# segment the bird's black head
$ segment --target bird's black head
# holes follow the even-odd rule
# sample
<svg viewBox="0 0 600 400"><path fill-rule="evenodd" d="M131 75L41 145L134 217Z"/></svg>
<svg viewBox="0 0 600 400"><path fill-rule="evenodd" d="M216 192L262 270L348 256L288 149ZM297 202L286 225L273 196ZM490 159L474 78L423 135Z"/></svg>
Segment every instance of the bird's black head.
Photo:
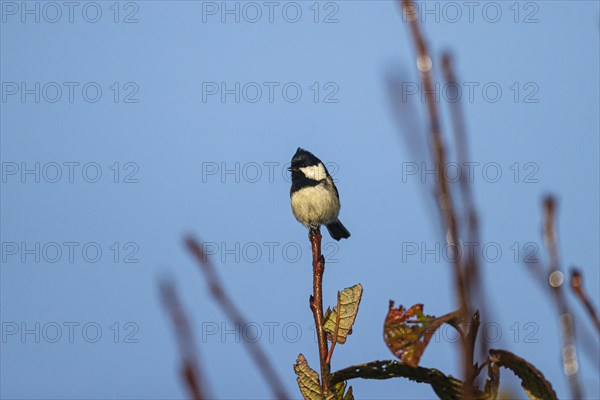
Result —
<svg viewBox="0 0 600 400"><path fill-rule="evenodd" d="M290 171L298 170L300 168L312 166L322 163L318 158L308 151L303 149L299 147L296 152L291 161Z"/></svg>

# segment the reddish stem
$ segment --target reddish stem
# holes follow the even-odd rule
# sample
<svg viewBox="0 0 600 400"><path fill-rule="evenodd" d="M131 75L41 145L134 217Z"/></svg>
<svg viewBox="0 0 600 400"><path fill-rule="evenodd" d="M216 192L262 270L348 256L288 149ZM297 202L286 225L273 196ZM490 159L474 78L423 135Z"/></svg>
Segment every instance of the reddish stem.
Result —
<svg viewBox="0 0 600 400"><path fill-rule="evenodd" d="M332 345L327 356L327 360L326 361L329 366L330 366L332 356L337 342L339 330L340 320L341 311L340 310L340 300L341 294L338 290L337 296L336 317L336 322Z"/></svg>
<svg viewBox="0 0 600 400"><path fill-rule="evenodd" d="M325 268L325 260L321 253L321 242L322 236L319 228L309 230L309 237L311 242L313 258L313 294L310 298L310 307L313 313L315 322L315 327L317 334L321 372L321 387L322 393L329 393L329 366L327 362L328 350L328 345L324 327L324 319L322 293L322 288L323 276Z"/></svg>

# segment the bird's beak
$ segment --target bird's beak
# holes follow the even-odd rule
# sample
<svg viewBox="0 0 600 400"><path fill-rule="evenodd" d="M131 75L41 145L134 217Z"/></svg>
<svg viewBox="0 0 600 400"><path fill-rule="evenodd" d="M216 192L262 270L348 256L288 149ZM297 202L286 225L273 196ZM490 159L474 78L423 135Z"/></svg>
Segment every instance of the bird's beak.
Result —
<svg viewBox="0 0 600 400"><path fill-rule="evenodd" d="M290 172L296 171L298 169L291 167L289 167L288 170Z"/></svg>

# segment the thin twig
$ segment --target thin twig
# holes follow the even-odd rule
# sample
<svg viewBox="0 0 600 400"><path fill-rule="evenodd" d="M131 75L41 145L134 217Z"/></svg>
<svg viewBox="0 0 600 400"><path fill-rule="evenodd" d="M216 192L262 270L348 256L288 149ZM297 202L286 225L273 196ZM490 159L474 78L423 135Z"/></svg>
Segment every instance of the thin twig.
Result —
<svg viewBox="0 0 600 400"><path fill-rule="evenodd" d="M238 332L247 325L246 320L224 290L213 265L200 244L193 237L187 237L185 241L187 247L195 258L201 270L210 289L212 296L228 318L233 322ZM244 340L243 342L248 352L271 389L274 396L279 399L283 399L290 398L287 393L283 384L267 356L257 342L252 342Z"/></svg>
<svg viewBox="0 0 600 400"><path fill-rule="evenodd" d="M467 290L470 310L478 309L487 321L491 318L487 309L482 283L479 252L468 251L464 261L465 290ZM469 180L465 174L461 174L459 181L460 192L465 215L467 230L467 241L472 244L479 244L479 220L474 198ZM451 117L455 140L458 165L462 168L470 161L465 120L461 102L458 100L450 102ZM447 86L454 85L458 88L459 83L455 73L452 58L449 53L443 53L441 64ZM480 357L486 357L488 349L486 335L482 335L479 341Z"/></svg>
<svg viewBox="0 0 600 400"><path fill-rule="evenodd" d="M460 101L450 102L451 114L455 139L458 165L462 167L469 162L469 154L466 133L466 127ZM468 229L467 240L470 242L478 243L479 237L478 213L475 207L475 203L469 180L462 173L459 182L460 190L462 202L465 208L466 220ZM475 295L480 295L479 288L481 283L480 281L478 252L468 252L465 264L465 285L470 294ZM449 53L442 54L442 68L447 85L458 85L458 81L455 74L451 57ZM478 306L477 308L482 312L482 307ZM473 300L470 296L469 300Z"/></svg>
<svg viewBox="0 0 600 400"><path fill-rule="evenodd" d="M560 265L558 252L556 228L555 229L556 221L556 201L553 196L547 196L543 202L544 219L543 228L543 237L548 252L550 273L556 271L560 271Z"/></svg>
<svg viewBox="0 0 600 400"><path fill-rule="evenodd" d="M417 20L415 8L411 0L403 0L402 5L409 24L417 51L417 62L425 92L428 110L430 126L430 143L438 179L437 195L438 205L443 217L446 239L449 246L458 246L458 233L456 217L446 174L446 158L445 149L442 138L433 82L431 73L432 61L428 54L428 50ZM461 310L465 313L465 320L468 313L468 304L461 264L460 257L454 257L456 290Z"/></svg>
<svg viewBox="0 0 600 400"><path fill-rule="evenodd" d="M189 320L179 300L176 289L173 283L164 279L159 284L162 302L171 320L177 339L178 345L182 360L181 363L181 373L184 381L192 398L196 400L201 400L211 398L208 388L202 377L198 361L198 357Z"/></svg>
<svg viewBox="0 0 600 400"><path fill-rule="evenodd" d="M315 323L315 327L317 334L321 372L321 387L322 393L329 393L329 364L327 363L328 349L328 345L326 335L324 328L324 319L322 293L322 288L323 276L325 268L325 260L321 253L321 242L322 236L319 228L309 230L309 236L311 243L313 259L313 295L310 296L310 307L313 313Z"/></svg>
<svg viewBox="0 0 600 400"><path fill-rule="evenodd" d="M427 45L421 32L417 17L417 9L411 0L402 0L402 10L408 21L417 53L417 63L425 93L430 125L430 145L438 179L437 194L437 201L442 217L446 240L449 246L459 246L456 214L454 210L452 198L446 173L446 155L441 133L440 122L436 102L435 88L432 77L432 60L429 55ZM460 257L454 257L455 290L463 319L467 321L470 314L468 296L465 286L462 263ZM473 365L468 355L468 347L463 345L463 373L466 380L472 376ZM470 385L465 385L465 395L469 398Z"/></svg>
<svg viewBox="0 0 600 400"><path fill-rule="evenodd" d="M589 316L599 333L600 333L600 320L596 311L589 297L586 293L583 288L583 278L581 272L575 268L571 268L570 273L570 281L572 290L584 306Z"/></svg>
<svg viewBox="0 0 600 400"><path fill-rule="evenodd" d="M339 330L341 312L340 308L341 294L339 290L337 293L337 305L336 322L334 334L332 344L327 357L326 361L329 366L331 364L331 360L337 341Z"/></svg>
<svg viewBox="0 0 600 400"><path fill-rule="evenodd" d="M560 264L558 252L558 242L556 230L556 200L551 196L547 196L544 200L544 214L543 235L545 244L548 252L549 262L548 278L551 291L559 314L560 334L562 345L561 352L563 364L563 372L567 375L571 390L571 394L573 398L578 399L582 398L583 394L578 377L578 365L574 334L573 318L568 306L562 286L564 279Z"/></svg>

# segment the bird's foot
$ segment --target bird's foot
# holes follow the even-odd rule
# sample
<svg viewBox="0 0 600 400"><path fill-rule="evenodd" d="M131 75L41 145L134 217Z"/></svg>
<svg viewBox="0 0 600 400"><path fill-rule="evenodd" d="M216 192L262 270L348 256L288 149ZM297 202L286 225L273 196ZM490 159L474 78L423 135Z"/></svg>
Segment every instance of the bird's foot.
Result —
<svg viewBox="0 0 600 400"><path fill-rule="evenodd" d="M320 233L320 225L312 225L312 224L308 226L309 233L308 231L309 239Z"/></svg>

